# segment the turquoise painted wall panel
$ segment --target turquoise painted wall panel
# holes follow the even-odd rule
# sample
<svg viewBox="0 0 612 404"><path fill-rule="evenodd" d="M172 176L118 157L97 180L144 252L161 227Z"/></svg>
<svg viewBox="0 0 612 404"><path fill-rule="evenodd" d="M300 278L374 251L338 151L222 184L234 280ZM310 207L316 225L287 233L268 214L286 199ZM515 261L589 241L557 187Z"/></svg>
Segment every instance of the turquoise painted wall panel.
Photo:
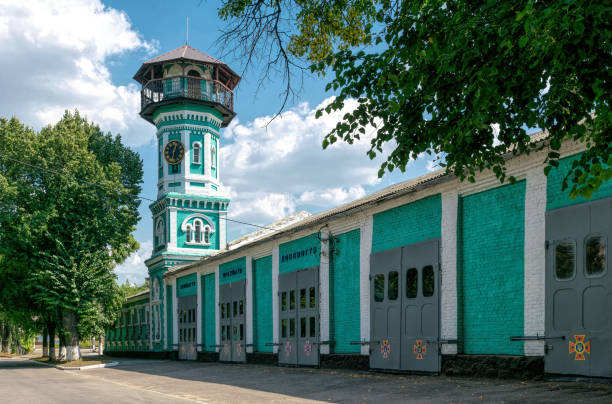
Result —
<svg viewBox="0 0 612 404"><path fill-rule="evenodd" d="M524 323L524 232L525 180L515 184L502 186L462 198L461 255L460 270L458 276L462 278L463 290L459 290L462 314L459 326L462 331L464 352L468 354L523 354L523 344L509 341L510 336L523 335Z"/></svg>
<svg viewBox="0 0 612 404"><path fill-rule="evenodd" d="M441 202L441 194L436 194L405 205L399 206L373 215L373 229L372 252L381 251L412 244L429 239L435 238L439 238L441 234L441 219L442 215Z"/></svg>
<svg viewBox="0 0 612 404"><path fill-rule="evenodd" d="M321 243L318 232L314 234L279 245L279 273L282 274L297 270L318 266L320 262L320 247Z"/></svg>
<svg viewBox="0 0 612 404"><path fill-rule="evenodd" d="M193 273L182 277L177 279L177 297L182 297L189 296L197 294L197 274Z"/></svg>
<svg viewBox="0 0 612 404"><path fill-rule="evenodd" d="M576 160L580 158L580 154L576 154L559 160L559 167L551 169L547 178L547 210L551 210L573 205L586 202L590 200L595 200L607 197L612 196L612 181L606 181L592 196L589 200L579 196L573 200L569 196L570 186L564 191L562 191L562 183L565 176L571 168L571 164Z"/></svg>
<svg viewBox="0 0 612 404"><path fill-rule="evenodd" d="M203 290L204 292L203 297L204 301L203 306L203 314L204 318L202 322L205 328L202 333L204 337L205 349L207 351L213 351L216 349L210 346L216 344L216 325L215 290L215 274L213 273L203 276Z"/></svg>
<svg viewBox="0 0 612 404"><path fill-rule="evenodd" d="M339 353L360 353L360 346L348 344L352 341L360 341L360 335L360 239L360 229L349 232L335 236L333 247L333 253L330 268L330 288L332 292L330 296L331 317L330 322L331 339L336 342L332 352Z"/></svg>
<svg viewBox="0 0 612 404"><path fill-rule="evenodd" d="M208 217L213 224L216 231L210 235L210 246L196 245L186 243L186 233L181 230L182 222L189 216L195 213L193 210L185 211L179 209L177 212L177 246L180 248L185 248L200 249L204 248L211 249L219 249L219 215L215 213L202 213L202 216ZM194 217L188 222L193 224Z"/></svg>
<svg viewBox="0 0 612 404"><path fill-rule="evenodd" d="M235 260L221 264L219 266L219 284L221 285L230 283L236 281L246 279L246 257L242 257Z"/></svg>
<svg viewBox="0 0 612 404"><path fill-rule="evenodd" d="M273 316L272 307L273 300L272 293L272 257L270 256L253 261L253 317L254 339L254 347L256 352L272 352L272 347L266 347L265 344L273 341L273 324L272 320Z"/></svg>
<svg viewBox="0 0 612 404"><path fill-rule="evenodd" d="M173 324L172 320L173 320L172 298L170 298L167 305L166 309L167 323L167 332L166 334L169 348L173 343ZM167 296L172 297L172 286L167 284L166 289ZM163 319L161 319L161 324L164 324ZM163 312L163 305L160 311ZM162 317L161 312L159 317ZM163 342L163 335L162 337L162 344Z"/></svg>
<svg viewBox="0 0 612 404"><path fill-rule="evenodd" d="M189 148L190 168L190 174L204 174L204 160L205 156L204 149L204 134L191 132L190 137L188 148ZM200 163L194 163L193 149L193 145L195 142L199 142L201 147L200 148Z"/></svg>

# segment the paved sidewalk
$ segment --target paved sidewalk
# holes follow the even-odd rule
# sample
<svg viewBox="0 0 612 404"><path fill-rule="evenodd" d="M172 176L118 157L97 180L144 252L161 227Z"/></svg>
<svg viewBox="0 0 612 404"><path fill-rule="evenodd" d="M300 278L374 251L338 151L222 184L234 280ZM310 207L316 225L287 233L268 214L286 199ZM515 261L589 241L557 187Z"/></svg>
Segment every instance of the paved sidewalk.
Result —
<svg viewBox="0 0 612 404"><path fill-rule="evenodd" d="M281 368L273 366L243 365L155 360L120 359L119 367L74 371L64 371L38 366L30 361L0 360L0 401L55 403L59 402L158 403L164 402L243 403L267 403L271 402L294 403L317 402L373 403L412 402L418 403L447 402L451 403L472 402L524 403L591 402L595 403L612 402L612 385L595 383L528 381L530 382L438 376L407 376L332 370Z"/></svg>

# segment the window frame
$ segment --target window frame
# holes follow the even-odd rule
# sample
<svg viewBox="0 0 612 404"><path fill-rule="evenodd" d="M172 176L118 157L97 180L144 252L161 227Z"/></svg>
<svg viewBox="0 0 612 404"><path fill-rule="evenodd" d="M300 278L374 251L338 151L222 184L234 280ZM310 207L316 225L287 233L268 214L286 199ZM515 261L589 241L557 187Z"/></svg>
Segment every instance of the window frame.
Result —
<svg viewBox="0 0 612 404"><path fill-rule="evenodd" d="M608 272L608 241L606 235L601 233L592 233L585 236L583 243L584 253L583 255L584 259L584 266L583 270L585 278L599 278L605 276ZM604 243L604 258L603 271L596 274L589 274L588 269L587 244L588 240L596 237L603 239Z"/></svg>
<svg viewBox="0 0 612 404"><path fill-rule="evenodd" d="M563 238L565 239L555 240L553 244L553 275L556 281L562 282L566 282L571 281L575 279L577 275L578 265L578 244L576 240L572 238ZM557 270L557 258L556 256L557 252L557 248L560 244L568 241L574 244L574 266L572 276L567 278L559 278Z"/></svg>

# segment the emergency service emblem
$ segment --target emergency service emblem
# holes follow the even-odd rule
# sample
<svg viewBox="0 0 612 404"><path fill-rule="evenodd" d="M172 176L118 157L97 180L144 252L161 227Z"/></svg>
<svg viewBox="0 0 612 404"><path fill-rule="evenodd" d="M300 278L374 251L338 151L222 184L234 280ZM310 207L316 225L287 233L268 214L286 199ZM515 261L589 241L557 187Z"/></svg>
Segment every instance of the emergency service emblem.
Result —
<svg viewBox="0 0 612 404"><path fill-rule="evenodd" d="M312 345L310 341L308 340L306 340L304 348L304 353L305 351L306 356L310 356L310 355L312 351Z"/></svg>
<svg viewBox="0 0 612 404"><path fill-rule="evenodd" d="M287 357L290 356L290 355L292 351L292 346L291 342L287 341L286 340L284 348L285 354Z"/></svg>
<svg viewBox="0 0 612 404"><path fill-rule="evenodd" d="M413 352L416 357L417 360L422 360L425 354L426 356L427 352L427 346L423 344L423 340L416 340L416 344L413 347Z"/></svg>
<svg viewBox="0 0 612 404"><path fill-rule="evenodd" d="M387 359L389 357L391 349L390 346L389 340L383 340L380 347L381 355L382 355L384 359Z"/></svg>
<svg viewBox="0 0 612 404"><path fill-rule="evenodd" d="M574 335L575 341L569 341L569 354L575 353L574 360L585 360L585 353L590 354L590 341L585 341L585 335Z"/></svg>

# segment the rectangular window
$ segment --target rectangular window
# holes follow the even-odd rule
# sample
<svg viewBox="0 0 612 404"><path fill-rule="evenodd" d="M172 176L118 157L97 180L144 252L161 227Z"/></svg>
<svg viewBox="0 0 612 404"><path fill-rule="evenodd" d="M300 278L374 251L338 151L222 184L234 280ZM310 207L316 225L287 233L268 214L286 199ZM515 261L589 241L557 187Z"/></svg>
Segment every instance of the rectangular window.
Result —
<svg viewBox="0 0 612 404"><path fill-rule="evenodd" d="M289 302L289 306L290 310L294 310L295 308L295 290L291 290L290 293L290 298L289 296L290 301Z"/></svg>
<svg viewBox="0 0 612 404"><path fill-rule="evenodd" d="M388 296L389 300L396 300L398 296L399 277L399 273L396 271L392 271L389 273L388 290Z"/></svg>
<svg viewBox="0 0 612 404"><path fill-rule="evenodd" d="M295 337L295 320L296 319L292 318L290 320L290 327L289 336L291 337Z"/></svg>
<svg viewBox="0 0 612 404"><path fill-rule="evenodd" d="M223 304L221 304L221 317L222 319L225 318L225 305Z"/></svg>
<svg viewBox="0 0 612 404"><path fill-rule="evenodd" d="M239 303L239 313L241 316L245 313L244 312L243 300L240 300Z"/></svg>
<svg viewBox="0 0 612 404"><path fill-rule="evenodd" d="M310 337L316 337L316 322L315 317L310 317L309 321L310 323Z"/></svg>
<svg viewBox="0 0 612 404"><path fill-rule="evenodd" d="M306 317L301 317L300 320L300 336L301 338L305 338L306 336L306 326L307 322L306 321Z"/></svg>
<svg viewBox="0 0 612 404"><path fill-rule="evenodd" d="M244 338L244 328L243 324L240 324L240 340L243 340Z"/></svg>
<svg viewBox="0 0 612 404"><path fill-rule="evenodd" d="M281 326L281 330L282 338L286 338L287 336L287 323L286 319L282 319Z"/></svg>
<svg viewBox="0 0 612 404"><path fill-rule="evenodd" d="M286 311L287 309L287 304L286 300L287 298L287 294L286 292L282 292L281 297L281 309L282 311Z"/></svg>
<svg viewBox="0 0 612 404"><path fill-rule="evenodd" d="M238 308L237 301L234 301L233 304L233 317L237 317L238 313Z"/></svg>
<svg viewBox="0 0 612 404"><path fill-rule="evenodd" d="M422 287L423 293L422 291L424 297L429 297L433 296L435 289L435 276L433 266L429 265L423 268L422 279Z"/></svg>
<svg viewBox="0 0 612 404"><path fill-rule="evenodd" d="M417 268L409 268L406 273L406 298L416 298L418 289L418 272Z"/></svg>
<svg viewBox="0 0 612 404"><path fill-rule="evenodd" d="M576 241L569 239L555 243L555 271L557 279L561 280L565 280L573 278L576 270Z"/></svg>
<svg viewBox="0 0 612 404"><path fill-rule="evenodd" d="M385 278L384 274L376 274L374 278L374 294L375 302L382 302L384 299L384 288Z"/></svg>
<svg viewBox="0 0 612 404"><path fill-rule="evenodd" d="M170 172L171 174L175 174L179 173L179 169L180 165L178 164L172 164L174 165L170 165Z"/></svg>
<svg viewBox="0 0 612 404"><path fill-rule="evenodd" d="M311 308L315 308L316 306L316 292L315 287L310 287L309 292L309 307Z"/></svg>
<svg viewBox="0 0 612 404"><path fill-rule="evenodd" d="M598 276L604 273L606 268L606 240L603 236L597 235L589 236L586 241L586 272L588 276Z"/></svg>
<svg viewBox="0 0 612 404"><path fill-rule="evenodd" d="M305 309L306 307L306 289L301 289L300 292L300 309Z"/></svg>

